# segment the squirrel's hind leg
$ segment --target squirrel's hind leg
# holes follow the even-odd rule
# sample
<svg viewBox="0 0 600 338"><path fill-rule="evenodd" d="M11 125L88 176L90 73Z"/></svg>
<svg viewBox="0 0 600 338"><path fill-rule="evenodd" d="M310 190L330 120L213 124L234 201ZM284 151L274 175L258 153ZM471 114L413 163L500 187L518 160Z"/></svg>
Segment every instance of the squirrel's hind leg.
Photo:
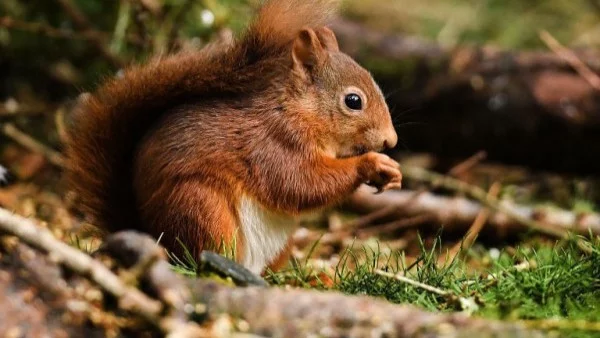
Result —
<svg viewBox="0 0 600 338"><path fill-rule="evenodd" d="M230 196L226 196L218 191L198 181L184 181L168 188L169 192L166 196L159 194L154 194L153 199L156 203L154 209L149 202L144 210L151 212L145 217L149 224L153 224L151 232L156 236L162 236L161 243L168 250L181 259L186 249L196 259L200 258L200 253L204 250L210 250L230 257L235 256L235 260L239 262L244 251L241 231L237 230L237 222L234 211L230 206L229 200Z"/></svg>

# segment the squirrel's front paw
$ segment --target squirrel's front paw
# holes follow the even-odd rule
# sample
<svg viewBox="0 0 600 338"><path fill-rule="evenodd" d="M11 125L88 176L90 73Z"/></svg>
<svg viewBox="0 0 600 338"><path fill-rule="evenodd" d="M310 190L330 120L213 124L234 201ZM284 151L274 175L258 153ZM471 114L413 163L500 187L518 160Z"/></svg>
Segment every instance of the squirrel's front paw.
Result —
<svg viewBox="0 0 600 338"><path fill-rule="evenodd" d="M365 177L367 184L377 188L379 193L389 189L398 189L401 187L402 175L399 164L388 156L380 153L371 152L364 155L364 162Z"/></svg>

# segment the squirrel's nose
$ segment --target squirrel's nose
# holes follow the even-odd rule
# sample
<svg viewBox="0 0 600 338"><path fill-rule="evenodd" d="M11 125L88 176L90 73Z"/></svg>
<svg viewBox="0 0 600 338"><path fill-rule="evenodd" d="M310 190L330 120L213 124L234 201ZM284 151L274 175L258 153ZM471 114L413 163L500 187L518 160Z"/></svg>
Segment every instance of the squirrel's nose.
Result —
<svg viewBox="0 0 600 338"><path fill-rule="evenodd" d="M397 144L398 138L396 133L393 127L392 127L390 128L389 128L384 137L384 149L393 149Z"/></svg>

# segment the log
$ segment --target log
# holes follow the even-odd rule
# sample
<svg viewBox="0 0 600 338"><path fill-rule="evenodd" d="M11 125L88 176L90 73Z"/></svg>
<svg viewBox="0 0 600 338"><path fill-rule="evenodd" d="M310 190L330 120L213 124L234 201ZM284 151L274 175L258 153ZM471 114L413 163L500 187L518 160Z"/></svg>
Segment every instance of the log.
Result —
<svg viewBox="0 0 600 338"><path fill-rule="evenodd" d="M396 305L368 297L349 296L333 292L321 292L296 289L288 290L277 288L233 288L212 283L197 281L191 283L191 292L208 305L210 315L216 317L223 312L244 320L248 325L249 332L268 337L442 337L543 337L543 333L528 330L518 324L512 324L473 318L458 313L450 314L433 313L420 310L411 306Z"/></svg>
<svg viewBox="0 0 600 338"><path fill-rule="evenodd" d="M361 187L347 202L349 208L364 213L372 213L383 209L396 208L396 217L408 217L420 215L430 215L433 223L438 224L449 230L461 230L466 231L484 207L478 202L466 198L442 196L427 192L419 192L406 190L398 191L388 191L375 195L369 187ZM499 202L513 213L551 227L555 229L560 229L584 236L589 236L590 232L596 235L600 235L600 214L594 213L579 213L555 208L520 205L510 201L506 200ZM525 232L527 227L507 215L497 212L492 212L486 222L495 229L496 235Z"/></svg>
<svg viewBox="0 0 600 338"><path fill-rule="evenodd" d="M333 25L343 49L372 71L385 93L390 93L388 101L396 121L411 123L398 126L398 131L406 146L412 151L432 152L446 158L465 158L482 149L488 153L490 161L527 165L534 168L583 174L600 172L600 163L593 154L600 153L600 93L566 61L559 55L545 51L511 51L488 47L461 46L454 48L444 48L434 43L412 37L375 31L353 22L340 20ZM578 50L575 55L594 72L600 71L600 51Z"/></svg>

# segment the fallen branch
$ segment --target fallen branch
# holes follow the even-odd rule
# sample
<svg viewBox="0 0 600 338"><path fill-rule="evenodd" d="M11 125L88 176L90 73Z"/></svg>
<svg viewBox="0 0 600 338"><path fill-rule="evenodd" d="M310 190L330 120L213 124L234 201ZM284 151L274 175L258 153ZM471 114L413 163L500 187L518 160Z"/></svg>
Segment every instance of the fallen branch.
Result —
<svg viewBox="0 0 600 338"><path fill-rule="evenodd" d="M488 205L461 197L445 197L426 192L417 195L412 191L387 191L381 194L375 195L369 187L362 187L349 199L349 206L353 209L363 212L371 212L392 206L396 207L398 214L406 216L414 216L426 214L432 215L436 223L442 224L446 227L454 225L468 226L474 223L477 215ZM489 215L488 223L505 231L522 229L531 222L535 222L536 228L551 229L543 232L563 237L567 231L586 236L591 232L596 235L600 235L600 214L592 213L583 214L554 208L527 206L516 204L512 202L493 199L494 203L501 206L500 208L490 208L495 211ZM525 218L529 222L522 222Z"/></svg>
<svg viewBox="0 0 600 338"><path fill-rule="evenodd" d="M600 77L593 71L572 51L561 45L559 41L554 38L551 34L544 30L539 33L540 38L551 50L568 63L593 87L597 90L600 90Z"/></svg>
<svg viewBox="0 0 600 338"><path fill-rule="evenodd" d="M515 221L541 233L559 238L568 238L568 234L564 229L556 228L555 226L543 224L539 222L534 218L524 216L505 206L495 197L491 196L484 190L477 186L471 185L462 181L421 168L413 167L408 167L403 169L404 176L413 179L420 181L427 182L459 192L465 193L491 209L501 213L507 216Z"/></svg>
<svg viewBox="0 0 600 338"><path fill-rule="evenodd" d="M381 270L376 270L375 273L376 274L384 277L391 278L410 285L414 287L420 288L429 292L434 293L438 295L443 297L449 301L456 304L460 309L468 313L472 313L480 308L479 307L476 302L472 299L459 296L454 293L450 291L443 290L433 286L416 281L400 274L395 274L391 273Z"/></svg>
<svg viewBox="0 0 600 338"><path fill-rule="evenodd" d="M56 28L47 24L39 22L28 22L5 16L0 18L0 27L22 31L36 34L40 34L51 38L66 39L85 40L89 41L98 39L97 33L86 32L78 32L70 30ZM106 35L102 35L102 39L107 39Z"/></svg>
<svg viewBox="0 0 600 338"><path fill-rule="evenodd" d="M588 154L598 153L600 145L597 141L600 130L600 92L573 69L573 65L551 51L510 51L487 46L459 46L449 49L430 41L396 33L385 33L348 20L339 20L332 25L343 50L368 67L384 90L392 92L387 99L388 104L395 107L393 117L401 128L402 138L410 147L412 152L432 153L442 160L464 158L480 150L486 150L491 161L586 175L600 173L600 162ZM594 49L572 51L583 64L597 74L600 69L600 53ZM398 78L406 79L399 91ZM403 122L411 123L410 127L402 127ZM562 159L548 162L548 158Z"/></svg>
<svg viewBox="0 0 600 338"><path fill-rule="evenodd" d="M165 335L173 334L174 329L178 331L183 329L169 317L165 318L162 317L163 306L160 302L153 300L137 289L127 285L104 265L86 254L58 240L47 230L38 226L31 221L0 208L0 231L17 237L22 241L36 248L44 250L54 259L78 274L86 276L108 293L117 298L119 307L124 310L134 313L145 319L150 324L159 327Z"/></svg>
<svg viewBox="0 0 600 338"><path fill-rule="evenodd" d="M43 155L47 158L49 162L60 168L64 167L65 163L64 157L58 152L41 143L30 136L17 129L14 125L10 123L6 123L2 128L2 133L16 142L27 149L32 151Z"/></svg>
<svg viewBox="0 0 600 338"><path fill-rule="evenodd" d="M488 220L490 215L490 210L487 208L482 208L475 218L475 219L469 229L466 233L462 241L457 243L450 249L449 254L449 261L452 261L456 255L467 250L472 246L476 239L479 234ZM489 189L488 195L495 198L500 192L501 187L500 183L496 182Z"/></svg>
<svg viewBox="0 0 600 338"><path fill-rule="evenodd" d="M422 311L411 306L395 305L382 300L366 297L349 296L334 292L321 292L298 289L288 290L277 288L232 288L212 282L200 281L190 281L192 294L199 297L198 301L206 303L210 317L216 317L223 313L233 314L244 322L250 332L272 337L304 337L313 336L336 337L369 337L373 336L406 337L436 337L441 336L464 337L543 337L543 333L525 330L521 324L505 323L472 318L460 313L444 314Z"/></svg>
<svg viewBox="0 0 600 338"><path fill-rule="evenodd" d="M170 337L201 337L205 336L252 337L254 333L263 336L286 337L324 336L331 337L351 336L355 337L372 336L424 337L447 335L450 331L454 337L468 337L486 335L497 337L543 337L542 333L530 330L521 324L508 323L471 318L463 314L431 313L409 306L396 305L369 297L346 296L340 293L258 287L240 288L231 287L226 284L199 279L184 279L169 269L150 268L141 278L151 286L154 293L173 309L161 311L162 307L137 289L124 285L122 281L102 264L83 253L53 238L49 231L38 227L30 221L0 208L0 231L14 235L27 244L48 252L49 260L42 255L41 263L48 261L48 267L54 274L61 273L54 262L58 261L80 275L88 276L105 290L117 297L120 306L124 304L123 297L129 298L129 304L137 305L126 309L136 313L162 329L165 334L171 333ZM121 266L134 270L152 257L158 258L155 266L166 266L165 256L154 253L161 248L148 236L132 232L123 232L109 236L100 252L108 255ZM208 330L167 332L166 327L176 321L182 327L198 327L190 318L194 313L213 320L214 326ZM6 274L0 274L0 282L12 289L10 278L6 280ZM47 304L50 311L63 303L57 302ZM91 309L84 301L78 308ZM0 301L4 300L2 290L0 290ZM186 294L181 298L181 289ZM244 334L235 334L238 329ZM13 313L20 309L13 307Z"/></svg>

